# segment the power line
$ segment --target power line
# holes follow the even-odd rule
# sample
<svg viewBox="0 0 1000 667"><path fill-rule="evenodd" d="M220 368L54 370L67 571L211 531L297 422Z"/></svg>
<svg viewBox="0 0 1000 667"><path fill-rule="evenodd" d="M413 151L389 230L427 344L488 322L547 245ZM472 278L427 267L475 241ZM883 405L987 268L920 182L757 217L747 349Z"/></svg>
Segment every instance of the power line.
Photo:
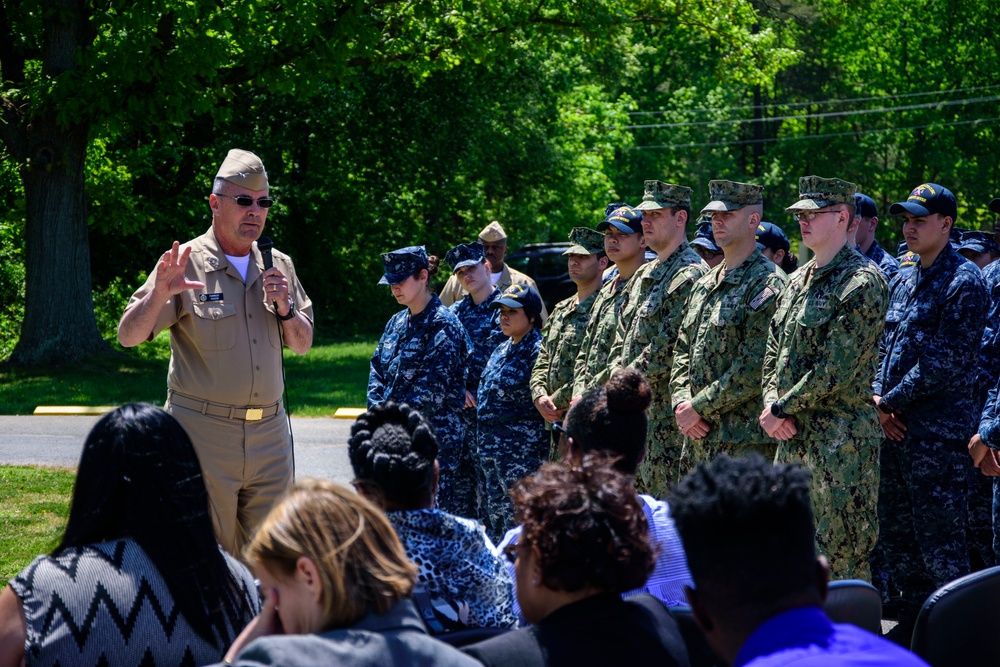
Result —
<svg viewBox="0 0 1000 667"><path fill-rule="evenodd" d="M817 114L793 115L764 118L734 119L669 123L626 126L622 129L660 129L714 125L734 125L792 120L796 120L864 115L887 113L895 111L903 111L990 102L1000 101L1000 96L970 98L959 100L952 100L884 108L829 112Z"/></svg>
<svg viewBox="0 0 1000 667"><path fill-rule="evenodd" d="M836 105L894 99L902 99L934 95L954 94L977 91L989 90L1000 88L1000 84L988 86L972 87L948 90L919 92L858 98L838 99L792 103L776 103L735 107L688 109L673 109L672 111L688 113L726 112L773 108L800 108L812 106L831 105ZM642 111L628 112L629 116L660 115L668 112L661 109L661 111Z"/></svg>
<svg viewBox="0 0 1000 667"><path fill-rule="evenodd" d="M856 132L846 132L799 136L714 142L661 145L640 146L628 147L629 150L685 149L683 148L712 147L793 141L821 139L850 136L855 136L891 132L899 132L903 131L986 123L1000 121L1000 117L953 122L947 123L936 123L916 126L874 129Z"/></svg>

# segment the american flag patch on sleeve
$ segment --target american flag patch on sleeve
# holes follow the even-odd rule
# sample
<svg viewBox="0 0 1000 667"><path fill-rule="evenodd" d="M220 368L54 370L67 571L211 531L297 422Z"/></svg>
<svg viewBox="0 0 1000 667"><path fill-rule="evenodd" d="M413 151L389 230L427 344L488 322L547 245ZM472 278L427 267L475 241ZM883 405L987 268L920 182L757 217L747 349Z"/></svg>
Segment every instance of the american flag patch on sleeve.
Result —
<svg viewBox="0 0 1000 667"><path fill-rule="evenodd" d="M778 290L771 286L767 286L750 301L749 306L754 312L758 311L764 305L774 296L778 294Z"/></svg>

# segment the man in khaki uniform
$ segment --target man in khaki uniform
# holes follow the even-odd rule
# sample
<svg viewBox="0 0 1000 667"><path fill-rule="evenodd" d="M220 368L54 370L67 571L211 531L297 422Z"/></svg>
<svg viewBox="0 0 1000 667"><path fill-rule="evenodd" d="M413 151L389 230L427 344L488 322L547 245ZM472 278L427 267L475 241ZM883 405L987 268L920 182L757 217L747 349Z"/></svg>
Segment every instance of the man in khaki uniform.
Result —
<svg viewBox="0 0 1000 667"><path fill-rule="evenodd" d="M724 254L724 261L696 282L690 295L674 349L671 383L672 405L678 428L685 437L680 474L686 475L698 461L709 462L721 453L737 457L755 451L773 461L777 443L765 433L757 422L762 401L761 376L769 324L777 303L777 297L787 281L785 274L771 260L764 256L756 238L763 210L762 186L723 180L709 182L710 201L702 211L712 214L715 237Z"/></svg>
<svg viewBox="0 0 1000 667"><path fill-rule="evenodd" d="M213 226L203 235L181 246L176 240L128 303L118 328L119 342L129 348L154 338L160 331L170 328L171 350L166 409L180 422L190 436L202 466L218 538L224 549L236 555L281 493L291 484L293 474L290 429L281 399L283 388L281 348L283 344L302 355L311 348L313 332L312 304L297 279L290 257L273 250L273 268L267 268L255 241L262 235L269 206L267 174L260 159L250 151L230 150L215 179L209 201Z"/></svg>
<svg viewBox="0 0 1000 667"><path fill-rule="evenodd" d="M489 263L492 282L501 293L513 284L522 284L530 287L540 294L536 282L529 276L506 265L504 259L507 253L507 235L499 222L493 221L480 232L478 239L483 246L484 255ZM441 302L446 306L450 306L454 303L461 300L467 293L458 280L456 276L452 275L441 289L439 295ZM547 310L543 301L542 306L542 314L543 320L548 318Z"/></svg>
<svg viewBox="0 0 1000 667"><path fill-rule="evenodd" d="M576 358L590 318L590 312L602 283L602 274L608 262L604 246L604 235L596 230L576 226L569 235L571 246L564 253L568 258L568 274L577 287L577 294L558 303L543 327L542 339L529 384L535 407L549 424L563 419L572 398L573 377Z"/></svg>
<svg viewBox="0 0 1000 667"><path fill-rule="evenodd" d="M637 472L636 485L642 492L663 499L671 484L678 481L682 439L674 421L670 396L670 380L675 342L685 303L693 285L707 270L707 266L686 240L686 226L689 219L692 189L651 179L645 182L644 199L636 208L642 212L642 227L646 244L658 253L658 259L642 266L630 282L619 312L618 326L609 359L609 368L632 367L645 373L653 392L653 401L648 411L649 423L647 453Z"/></svg>

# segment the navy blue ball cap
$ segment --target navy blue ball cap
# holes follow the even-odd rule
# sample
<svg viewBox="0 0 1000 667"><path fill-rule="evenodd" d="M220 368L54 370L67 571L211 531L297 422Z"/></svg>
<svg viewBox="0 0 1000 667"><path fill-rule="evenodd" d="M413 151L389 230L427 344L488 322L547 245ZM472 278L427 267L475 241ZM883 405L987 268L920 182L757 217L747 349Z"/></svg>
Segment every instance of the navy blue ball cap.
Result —
<svg viewBox="0 0 1000 667"><path fill-rule="evenodd" d="M625 205L612 210L610 213L606 214L606 219L597 226L597 231L603 232L611 225L623 233L629 234L642 233L642 221L643 217L641 212L630 206Z"/></svg>
<svg viewBox="0 0 1000 667"><path fill-rule="evenodd" d="M482 243L476 242L465 244L460 244L450 249L445 256L445 260L452 268L453 272L457 271L461 268L482 263L484 260L484 249Z"/></svg>
<svg viewBox="0 0 1000 667"><path fill-rule="evenodd" d="M428 256L424 246L409 246L386 253L381 254L384 266L384 274L377 284L397 284L403 282L418 270L428 268L429 264Z"/></svg>
<svg viewBox="0 0 1000 667"><path fill-rule="evenodd" d="M916 216L924 216L938 214L947 217L951 217L954 225L958 218L956 198L950 190L938 184L932 183L923 183L912 191L906 201L892 204L889 210L889 214L896 215L906 212Z"/></svg>
<svg viewBox="0 0 1000 667"><path fill-rule="evenodd" d="M988 209L992 212L1000 214L1000 198L995 198L990 201L988 205Z"/></svg>
<svg viewBox="0 0 1000 667"><path fill-rule="evenodd" d="M870 218L878 216L878 212L877 207L873 199L868 195L861 193L856 193L855 198L855 204L857 209L857 213L863 218Z"/></svg>
<svg viewBox="0 0 1000 667"><path fill-rule="evenodd" d="M497 310L501 305L505 305L511 308L522 308L527 307L537 313L540 313L542 309L542 303L540 297L536 291L529 286L522 284L513 284L503 291L500 296L491 303L490 307Z"/></svg>
<svg viewBox="0 0 1000 667"><path fill-rule="evenodd" d="M756 241L759 249L771 249L772 251L783 250L787 252L790 250L790 243L788 238L784 231L774 223L762 221L760 222L756 231Z"/></svg>

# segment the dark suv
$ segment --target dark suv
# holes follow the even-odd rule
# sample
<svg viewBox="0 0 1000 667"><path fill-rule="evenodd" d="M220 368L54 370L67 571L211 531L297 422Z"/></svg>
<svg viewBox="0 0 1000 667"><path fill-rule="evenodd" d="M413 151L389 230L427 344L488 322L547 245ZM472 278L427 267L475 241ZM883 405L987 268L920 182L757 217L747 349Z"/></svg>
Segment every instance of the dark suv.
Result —
<svg viewBox="0 0 1000 667"><path fill-rule="evenodd" d="M533 278L538 286L540 294L550 313L556 303L576 293L576 286L568 276L567 256L563 254L570 245L567 241L558 243L543 243L529 244L520 248L506 257L505 263Z"/></svg>

